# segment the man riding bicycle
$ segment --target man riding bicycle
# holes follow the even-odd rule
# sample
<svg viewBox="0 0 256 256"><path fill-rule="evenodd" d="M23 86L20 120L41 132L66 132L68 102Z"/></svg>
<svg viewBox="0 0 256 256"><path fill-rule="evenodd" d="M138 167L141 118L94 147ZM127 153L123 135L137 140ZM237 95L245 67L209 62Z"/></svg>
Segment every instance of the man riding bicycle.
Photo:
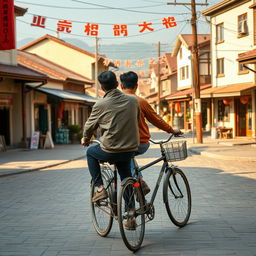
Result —
<svg viewBox="0 0 256 256"><path fill-rule="evenodd" d="M88 167L94 183L97 187L97 191L93 197L92 202L109 197L106 190L103 186L103 182L101 176L100 161L110 162L115 164L121 179L131 176L130 168L131 159L134 155L134 153L138 148L139 142L138 119L139 121L140 112L139 105L136 97L122 93L121 91L117 89L118 83L115 74L109 70L101 73L98 77L101 87L105 94L103 99L99 99L94 105L90 116L84 126L83 137L81 141L81 145L88 146L94 131L99 127L101 144L93 145L88 148L86 155L87 155Z"/></svg>
<svg viewBox="0 0 256 256"><path fill-rule="evenodd" d="M146 100L136 95L136 91L138 86L138 76L134 71L130 71L120 75L121 85L122 89L125 94L134 95L136 96L139 103L141 112L140 113L139 129L140 137L140 144L135 154L137 155L144 154L148 150L149 146L149 140L151 136L149 130L146 120L158 128L168 133L172 133L175 135L180 135L183 133L179 130L175 130L162 119L153 109ZM140 173L141 177L141 182L143 191L145 195L150 192L150 189L144 180L142 180L142 176ZM131 163L131 167L132 175L134 174L134 170L133 163Z"/></svg>

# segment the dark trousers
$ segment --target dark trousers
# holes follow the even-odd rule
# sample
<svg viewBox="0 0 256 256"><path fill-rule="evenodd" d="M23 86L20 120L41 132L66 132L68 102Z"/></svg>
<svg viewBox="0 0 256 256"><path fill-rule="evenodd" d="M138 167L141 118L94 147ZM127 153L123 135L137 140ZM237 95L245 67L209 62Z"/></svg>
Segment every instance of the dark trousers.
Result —
<svg viewBox="0 0 256 256"><path fill-rule="evenodd" d="M99 161L103 161L108 162L115 163L116 166L121 179L122 180L127 177L131 177L131 169L130 162L131 164L131 159L134 155L134 152L111 153L106 152L101 149L100 145L96 144L98 145L93 145L88 148L86 153L87 157L88 167L93 180L96 186L103 185L103 183L101 175L101 171Z"/></svg>

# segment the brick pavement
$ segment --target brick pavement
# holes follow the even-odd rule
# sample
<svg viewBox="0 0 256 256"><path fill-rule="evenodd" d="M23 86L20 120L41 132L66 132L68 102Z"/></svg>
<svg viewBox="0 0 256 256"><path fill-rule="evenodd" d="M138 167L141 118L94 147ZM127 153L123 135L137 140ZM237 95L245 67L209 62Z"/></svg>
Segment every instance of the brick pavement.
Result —
<svg viewBox="0 0 256 256"><path fill-rule="evenodd" d="M0 255L48 256L105 255L132 255L123 244L116 221L111 232L107 238L102 238L97 235L92 226L88 204L90 175L86 169L84 160L78 160L40 171L0 178ZM146 231L143 245L136 255L219 255L256 256L256 208L255 179L256 167L254 162L238 162L208 158L198 155L192 155L185 160L177 163L185 172L190 182L192 194L192 212L189 224L182 229L178 229L170 222L162 200L162 187L160 187L155 204L156 217L153 221L146 224ZM157 166L144 173L146 180L152 187L159 172L159 167ZM140 159L141 163L158 155L158 149L152 148Z"/></svg>

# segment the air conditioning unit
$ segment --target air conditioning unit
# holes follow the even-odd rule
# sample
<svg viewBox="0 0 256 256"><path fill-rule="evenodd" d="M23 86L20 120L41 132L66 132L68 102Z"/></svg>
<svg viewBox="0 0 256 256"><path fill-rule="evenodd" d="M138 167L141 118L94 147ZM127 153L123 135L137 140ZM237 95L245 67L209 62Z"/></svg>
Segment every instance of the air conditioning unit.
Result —
<svg viewBox="0 0 256 256"><path fill-rule="evenodd" d="M246 20L243 20L241 24L240 30L239 33L242 34L247 34L248 33L248 29L247 22Z"/></svg>

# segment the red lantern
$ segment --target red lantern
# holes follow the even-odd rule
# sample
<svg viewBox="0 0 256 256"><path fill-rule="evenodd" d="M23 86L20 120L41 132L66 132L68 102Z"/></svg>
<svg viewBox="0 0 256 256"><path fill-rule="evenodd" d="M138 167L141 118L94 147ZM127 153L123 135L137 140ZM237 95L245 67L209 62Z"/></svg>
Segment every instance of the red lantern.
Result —
<svg viewBox="0 0 256 256"><path fill-rule="evenodd" d="M248 96L241 96L240 98L240 102L243 104L247 104L249 100Z"/></svg>
<svg viewBox="0 0 256 256"><path fill-rule="evenodd" d="M231 103L231 99L223 99L223 104L225 105L229 105Z"/></svg>
<svg viewBox="0 0 256 256"><path fill-rule="evenodd" d="M65 102L61 102L58 108L58 119L60 119L60 121L63 117L64 103Z"/></svg>
<svg viewBox="0 0 256 256"><path fill-rule="evenodd" d="M191 109L193 106L193 101L189 101L189 105Z"/></svg>

